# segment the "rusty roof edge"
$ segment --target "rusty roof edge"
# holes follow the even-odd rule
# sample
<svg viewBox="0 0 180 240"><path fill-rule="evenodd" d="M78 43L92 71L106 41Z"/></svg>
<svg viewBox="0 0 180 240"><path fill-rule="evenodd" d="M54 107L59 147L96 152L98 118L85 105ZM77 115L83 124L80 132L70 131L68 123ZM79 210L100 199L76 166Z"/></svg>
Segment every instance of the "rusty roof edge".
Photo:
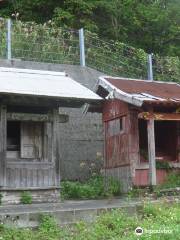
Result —
<svg viewBox="0 0 180 240"><path fill-rule="evenodd" d="M108 78L120 80L126 80L124 81L129 80L138 81L143 82L147 82L148 84L148 82L152 83L152 81L150 81L147 79L139 79L131 78L117 77L110 76L104 75L106 76L102 76L104 79ZM178 85L180 88L180 84L178 82L166 81L161 81L153 80L154 83L170 84Z"/></svg>
<svg viewBox="0 0 180 240"><path fill-rule="evenodd" d="M113 96L118 99L122 100L126 102L134 105L140 107L143 105L143 101L134 97L131 95L125 92L124 92L117 88L106 80L105 77L106 76L101 76L103 77L99 77L99 80L98 85L102 86L104 89L108 91L111 95L112 96L111 92L112 93L113 91Z"/></svg>

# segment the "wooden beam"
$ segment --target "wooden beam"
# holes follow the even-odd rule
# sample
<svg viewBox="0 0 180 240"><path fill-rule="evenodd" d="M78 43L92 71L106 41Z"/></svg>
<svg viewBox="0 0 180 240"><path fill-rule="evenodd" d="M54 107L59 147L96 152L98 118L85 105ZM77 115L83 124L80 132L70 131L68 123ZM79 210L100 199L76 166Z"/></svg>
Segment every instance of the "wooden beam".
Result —
<svg viewBox="0 0 180 240"><path fill-rule="evenodd" d="M180 121L180 113L161 113L157 112L157 113L146 112L142 112L138 114L138 118L141 119L148 120L153 119L157 121Z"/></svg>
<svg viewBox="0 0 180 240"><path fill-rule="evenodd" d="M147 122L148 141L148 150L149 166L149 180L150 186L152 186L156 185L156 169L155 152L155 142L154 125L154 119L149 119Z"/></svg>
<svg viewBox="0 0 180 240"><path fill-rule="evenodd" d="M40 114L24 113L17 113L13 112L11 113L7 113L7 120L14 121L29 121L44 122L49 122L53 120L49 118L51 117L47 115L49 114Z"/></svg>
<svg viewBox="0 0 180 240"><path fill-rule="evenodd" d="M45 122L51 122L53 121L53 117L51 115L45 114L28 113L22 113L10 112L8 113L7 114L7 120L10 121L28 121ZM69 121L69 116L65 114L58 114L57 112L57 119L59 123L65 123Z"/></svg>

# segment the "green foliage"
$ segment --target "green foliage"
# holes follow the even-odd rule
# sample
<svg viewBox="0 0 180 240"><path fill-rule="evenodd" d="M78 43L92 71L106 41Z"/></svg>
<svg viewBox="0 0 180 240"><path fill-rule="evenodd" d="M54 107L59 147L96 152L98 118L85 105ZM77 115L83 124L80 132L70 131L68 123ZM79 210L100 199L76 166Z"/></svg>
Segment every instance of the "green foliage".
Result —
<svg viewBox="0 0 180 240"><path fill-rule="evenodd" d="M15 58L25 60L44 62L79 64L79 46L78 37L76 33L60 28L54 26L54 23L50 21L44 24L38 24L31 22L24 23L20 21L15 21L13 25L12 42L12 58ZM5 21L0 21L1 36L0 39L0 57L5 58L6 56L6 26Z"/></svg>
<svg viewBox="0 0 180 240"><path fill-rule="evenodd" d="M54 12L53 19L57 25L69 27L67 26L71 26L71 28L75 28L78 29L85 26L88 29L93 30L93 31L97 29L96 23L94 22L92 18L94 11L95 7L96 7L93 1L83 0L68 0L64 1L61 7L59 7L55 8Z"/></svg>
<svg viewBox="0 0 180 240"><path fill-rule="evenodd" d="M61 182L61 197L64 199L93 199L105 197L109 196L113 196L120 195L121 191L121 187L119 182L112 178L107 178L106 180L101 176L92 176L87 182L83 183L76 181L77 182L65 181Z"/></svg>
<svg viewBox="0 0 180 240"><path fill-rule="evenodd" d="M57 26L72 28L76 28L84 27L89 30L97 33L103 38L107 40L112 40L127 43L137 48L141 48L150 53L151 52L165 55L176 56L180 56L179 32L180 18L180 7L179 0L153 0L149 1L129 0L68 0L64 1L44 0L18 0L14 1L0 1L0 15L3 17L11 17L25 21L34 21L38 23L43 23L51 19L55 22Z"/></svg>
<svg viewBox="0 0 180 240"><path fill-rule="evenodd" d="M168 162L160 161L156 161L156 168L159 169L170 169L171 168Z"/></svg>
<svg viewBox="0 0 180 240"><path fill-rule="evenodd" d="M141 235L139 239L149 240L148 239L154 240L158 240L179 239L180 231L179 227L180 211L180 206L177 204L158 204L154 205L146 203L138 216L132 215L130 216L126 214L121 210L113 210L105 212L98 216L96 220L92 223L80 222L70 227L70 226L59 227L51 216L43 216L39 229L33 231L28 229L23 230L21 229L14 229L3 227L0 231L2 239L9 240L22 240L26 239L33 240L82 240L86 239L89 240L97 240L104 239L108 240L112 239L119 240L137 240L137 237L134 232L137 226L142 227L144 231L143 235ZM163 229L172 231L168 234L164 233L149 233L145 230L163 230Z"/></svg>
<svg viewBox="0 0 180 240"><path fill-rule="evenodd" d="M136 188L138 187L133 187L127 194L128 198L136 198L141 196L144 195L145 192L144 189Z"/></svg>
<svg viewBox="0 0 180 240"><path fill-rule="evenodd" d="M61 236L61 230L56 222L54 218L48 215L42 215L40 221L39 231L38 235L43 237L43 238L47 239L50 237L48 236L53 236L53 238L57 238Z"/></svg>
<svg viewBox="0 0 180 240"><path fill-rule="evenodd" d="M162 184L158 187L161 189L180 187L180 174L178 173L173 173L169 174L165 182L165 183Z"/></svg>
<svg viewBox="0 0 180 240"><path fill-rule="evenodd" d="M24 23L20 21L16 21L13 23L12 46L12 58L16 58L18 59L42 62L47 62L65 64L79 64L79 43L77 31L69 31L64 28L57 27L56 23L51 21L43 24L37 24L33 22L28 22ZM112 40L107 42L103 40L95 33L85 30L86 62L87 66L94 68L109 75L145 79L147 78L147 53L141 49L132 47L117 40L115 41ZM157 53L154 57L154 62L153 67L155 80L171 81L180 82L180 61L179 57L160 57ZM4 21L0 21L1 36L0 39L0 58L6 58L6 25Z"/></svg>
<svg viewBox="0 0 180 240"><path fill-rule="evenodd" d="M31 193L27 191L23 191L21 194L20 202L23 204L31 204L32 202L32 197Z"/></svg>

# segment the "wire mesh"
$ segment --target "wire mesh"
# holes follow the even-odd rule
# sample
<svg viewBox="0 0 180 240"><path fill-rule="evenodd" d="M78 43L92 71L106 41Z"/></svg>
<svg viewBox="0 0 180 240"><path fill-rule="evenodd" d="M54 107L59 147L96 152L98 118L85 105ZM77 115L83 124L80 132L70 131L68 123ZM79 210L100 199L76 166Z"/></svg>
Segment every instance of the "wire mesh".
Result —
<svg viewBox="0 0 180 240"><path fill-rule="evenodd" d="M5 57L6 59L6 38L7 24L5 20L6 19L0 19L0 58L4 59Z"/></svg>
<svg viewBox="0 0 180 240"><path fill-rule="evenodd" d="M18 59L39 62L43 62L63 64L67 64L80 65L79 33L78 35L78 30L71 30L54 26L53 23L38 24L30 22L31 23L24 23L17 21L12 21L11 34L11 44L12 54L11 52L12 59ZM147 73L148 69L147 62L147 53L143 50L132 47L120 42L110 41L107 42L101 39L94 33L85 30L85 49L86 65L109 75L132 78L147 79ZM158 55L154 55L153 64L153 70L154 80L171 81L180 82L180 59L177 57L163 57ZM0 19L0 58L2 59L7 58L7 19Z"/></svg>
<svg viewBox="0 0 180 240"><path fill-rule="evenodd" d="M156 80L167 81L179 82L180 84L180 61L179 57L162 57L155 55L153 61L153 71L154 77Z"/></svg>
<svg viewBox="0 0 180 240"><path fill-rule="evenodd" d="M12 22L11 33L12 59L16 59L27 60L31 61L44 62L64 64L79 64L79 47L78 30L68 30L51 26L44 25L40 25L33 23L23 23L19 21ZM3 34L3 38L1 38L1 43L3 40L3 44L1 46L1 57L4 59L6 50L6 24L1 26L1 31Z"/></svg>
<svg viewBox="0 0 180 240"><path fill-rule="evenodd" d="M86 31L85 38L86 60L87 65L103 72L109 74L113 76L120 76L125 77L134 78L147 79L147 54L143 50L134 48L126 45L122 43L110 41L111 42L106 42L101 39L99 39L97 35Z"/></svg>

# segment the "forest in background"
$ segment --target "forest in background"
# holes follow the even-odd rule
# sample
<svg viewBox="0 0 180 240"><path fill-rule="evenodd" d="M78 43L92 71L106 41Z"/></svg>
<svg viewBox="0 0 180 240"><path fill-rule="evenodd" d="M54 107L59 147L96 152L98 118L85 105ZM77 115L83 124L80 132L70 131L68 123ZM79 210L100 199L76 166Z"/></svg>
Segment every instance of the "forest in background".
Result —
<svg viewBox="0 0 180 240"><path fill-rule="evenodd" d="M33 21L37 23L43 23L52 20L57 27L63 27L77 29L83 27L88 30L97 34L106 41L112 40L116 41L123 42L134 47L143 49L145 52L159 54L162 56L173 56L180 57L180 0L63 0L15 0L0 0L0 17L10 17L24 22Z"/></svg>

